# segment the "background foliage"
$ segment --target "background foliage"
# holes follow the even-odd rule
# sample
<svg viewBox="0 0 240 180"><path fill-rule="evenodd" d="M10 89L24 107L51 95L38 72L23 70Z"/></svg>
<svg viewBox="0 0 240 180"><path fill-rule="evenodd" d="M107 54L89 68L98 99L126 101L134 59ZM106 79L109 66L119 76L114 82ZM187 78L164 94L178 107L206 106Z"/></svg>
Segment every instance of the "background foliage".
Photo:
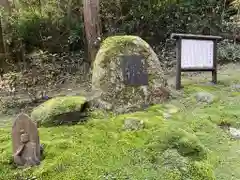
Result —
<svg viewBox="0 0 240 180"><path fill-rule="evenodd" d="M172 32L193 33L202 33L207 30L216 35L224 32L227 37L233 36L233 32L236 28L236 15L238 10L237 1L234 2L234 9L228 0L223 0L152 0L101 0L101 14L103 33L104 37L117 34L134 34L140 36L146 40L152 45L157 44L164 43ZM84 29L82 13L82 4L80 0L66 0L62 1L58 0L43 1L31 0L25 1L19 0L18 5L14 8L11 18L12 37L10 44L16 39L22 39L27 51L31 51L36 48L47 50L53 52L78 50L84 48Z"/></svg>

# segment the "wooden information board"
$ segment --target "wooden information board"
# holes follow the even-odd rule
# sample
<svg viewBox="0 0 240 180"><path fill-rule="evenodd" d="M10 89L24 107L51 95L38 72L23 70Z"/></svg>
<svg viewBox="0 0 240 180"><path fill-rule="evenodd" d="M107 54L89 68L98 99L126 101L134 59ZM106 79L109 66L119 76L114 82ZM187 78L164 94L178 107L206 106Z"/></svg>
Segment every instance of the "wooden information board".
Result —
<svg viewBox="0 0 240 180"><path fill-rule="evenodd" d="M203 35L183 34L177 34L173 33L171 36L172 39L176 39L177 41L177 46L176 50L177 58L176 81L176 89L180 90L181 86L181 72L192 71L211 71L212 73L212 82L216 84L217 82L217 42L222 39L220 36L207 36Z"/></svg>

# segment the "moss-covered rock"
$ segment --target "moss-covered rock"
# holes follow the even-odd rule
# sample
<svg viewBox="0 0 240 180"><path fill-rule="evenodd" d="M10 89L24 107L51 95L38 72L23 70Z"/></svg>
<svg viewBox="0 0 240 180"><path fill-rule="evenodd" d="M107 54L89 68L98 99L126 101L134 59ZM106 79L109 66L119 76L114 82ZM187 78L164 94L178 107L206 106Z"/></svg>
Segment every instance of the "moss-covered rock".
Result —
<svg viewBox="0 0 240 180"><path fill-rule="evenodd" d="M49 126L58 125L66 123L71 123L81 121L81 119L84 114L83 112L87 105L86 98L81 96L65 96L63 97L56 97L51 99L47 101L35 108L31 114L31 118L36 121L39 125L45 126Z"/></svg>
<svg viewBox="0 0 240 180"><path fill-rule="evenodd" d="M152 104L161 102L168 97L169 93L166 87L167 86L167 82L164 76L164 72L161 66L161 62L155 53L149 45L145 41L140 38L136 36L114 36L106 39L102 44L97 54L93 65L92 80L92 89L101 93L101 99L112 104L114 109L129 106L137 106L145 104ZM140 55L144 57L145 61L141 61L141 63L146 65L146 69L148 76L148 85L133 86L125 85L121 65L122 58L120 58L124 55Z"/></svg>
<svg viewBox="0 0 240 180"><path fill-rule="evenodd" d="M206 160L207 158L208 150L201 142L197 137L197 136L182 129L174 127L175 128L170 127L172 128L166 126L159 135L154 137L155 138L151 140L147 146L148 146L149 150L153 152L157 152L164 151L168 149L176 149L181 156L186 157L187 157L192 160Z"/></svg>
<svg viewBox="0 0 240 180"><path fill-rule="evenodd" d="M162 164L164 164L163 173L163 179L169 180L170 179L178 180L187 179L196 180L194 179L201 180L215 180L215 178L213 168L207 161L193 161L190 159L179 154L179 152L174 149L167 149L162 155Z"/></svg>

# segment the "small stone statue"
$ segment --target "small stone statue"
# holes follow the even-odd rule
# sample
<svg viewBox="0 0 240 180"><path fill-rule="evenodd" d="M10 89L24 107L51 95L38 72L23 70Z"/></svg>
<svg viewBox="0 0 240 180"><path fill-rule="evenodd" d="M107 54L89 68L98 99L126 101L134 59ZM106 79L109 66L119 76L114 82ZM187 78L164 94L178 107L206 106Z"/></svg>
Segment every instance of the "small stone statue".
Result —
<svg viewBox="0 0 240 180"><path fill-rule="evenodd" d="M40 156L41 156L40 152L41 148L40 148L38 132L37 128L35 123L32 122L30 118L26 115L24 114L20 114L15 121L13 127L12 131L13 147L13 155L14 163L19 166L23 166L25 167L39 165L40 163Z"/></svg>
<svg viewBox="0 0 240 180"><path fill-rule="evenodd" d="M14 157L14 161L17 165L22 166L30 166L39 165L40 163L40 159L37 157L36 152L36 143L32 142L29 141L29 135L22 130L19 132L21 133L20 140L21 144L18 148L13 157Z"/></svg>

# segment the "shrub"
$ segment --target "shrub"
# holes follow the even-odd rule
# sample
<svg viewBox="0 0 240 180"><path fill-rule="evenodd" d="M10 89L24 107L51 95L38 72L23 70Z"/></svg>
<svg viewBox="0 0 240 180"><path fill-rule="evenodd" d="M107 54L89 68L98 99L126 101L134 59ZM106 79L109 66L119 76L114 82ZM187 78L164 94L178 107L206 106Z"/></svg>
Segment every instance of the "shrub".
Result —
<svg viewBox="0 0 240 180"><path fill-rule="evenodd" d="M41 6L37 6L32 2L28 2L28 4L20 3L19 10L15 10L10 17L10 25L12 32L7 31L6 34L10 34L8 42L16 48L15 40L22 40L28 52L34 50L35 48L45 50L52 52L57 52L68 51L69 48L76 49L75 45L76 46L81 49L83 48L83 21L81 9L81 5L77 4L76 5L77 1L72 1L72 4L68 4L67 6L59 6L59 3L55 1L49 1ZM69 7L72 11L67 11ZM63 4L69 2L62 2Z"/></svg>
<svg viewBox="0 0 240 180"><path fill-rule="evenodd" d="M227 63L233 63L240 62L240 44L234 43L228 40L223 40L225 41L220 42L218 46L218 62L222 64Z"/></svg>
<svg viewBox="0 0 240 180"><path fill-rule="evenodd" d="M224 3L214 0L210 2L204 0L196 1L187 1L165 0L163 1L127 0L104 0L100 2L101 4L101 14L103 32L104 36L120 34L137 35L143 38L152 45L156 44L158 45L166 40L172 32L201 33L205 27L209 27L211 32L215 33L219 31L221 24L220 20L225 7ZM37 5L35 1L33 0L23 3L21 0L19 11L14 11L11 17L12 30L16 33L14 38L22 38L28 49L35 47L40 48L44 48L47 50L57 50L66 47L62 50L69 50L69 45L71 49L83 48L84 42L82 8L82 3L77 0L73 0L70 5L68 1L49 1L45 4ZM55 48L51 48L51 46L55 46Z"/></svg>

